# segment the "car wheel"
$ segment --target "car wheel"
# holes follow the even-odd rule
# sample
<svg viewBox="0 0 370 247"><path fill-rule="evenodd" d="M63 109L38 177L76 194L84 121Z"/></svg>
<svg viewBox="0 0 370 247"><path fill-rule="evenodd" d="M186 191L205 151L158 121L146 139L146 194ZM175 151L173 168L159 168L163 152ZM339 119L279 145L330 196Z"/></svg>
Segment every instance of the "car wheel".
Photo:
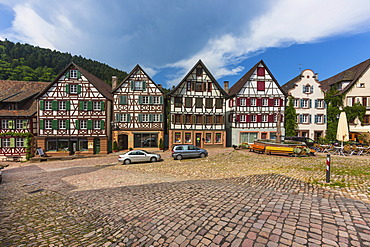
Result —
<svg viewBox="0 0 370 247"><path fill-rule="evenodd" d="M157 158L153 157L150 159L150 162L156 162L157 160Z"/></svg>
<svg viewBox="0 0 370 247"><path fill-rule="evenodd" d="M176 158L178 160L182 160L182 155L177 155Z"/></svg>
<svg viewBox="0 0 370 247"><path fill-rule="evenodd" d="M124 159L124 164L127 165L131 163L132 162L128 159L126 159L125 161Z"/></svg>
<svg viewBox="0 0 370 247"><path fill-rule="evenodd" d="M202 152L200 155L200 158L204 158L205 156L204 152L203 154Z"/></svg>

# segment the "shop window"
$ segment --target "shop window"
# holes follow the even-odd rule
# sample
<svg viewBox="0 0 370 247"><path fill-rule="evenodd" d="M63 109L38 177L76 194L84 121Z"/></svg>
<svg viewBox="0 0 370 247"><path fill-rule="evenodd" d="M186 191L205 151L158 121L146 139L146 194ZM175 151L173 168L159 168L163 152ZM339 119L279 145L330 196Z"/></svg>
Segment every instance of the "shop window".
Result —
<svg viewBox="0 0 370 247"><path fill-rule="evenodd" d="M221 140L222 134L220 133L216 133L215 136L215 143L221 143L222 141Z"/></svg>
<svg viewBox="0 0 370 247"><path fill-rule="evenodd" d="M137 133L139 134L134 134L134 147L137 148L154 147L158 147L158 134L144 133Z"/></svg>
<svg viewBox="0 0 370 247"><path fill-rule="evenodd" d="M174 142L177 143L181 143L181 132L175 132L174 135Z"/></svg>
<svg viewBox="0 0 370 247"><path fill-rule="evenodd" d="M191 143L191 133L187 132L185 134L185 143Z"/></svg>
<svg viewBox="0 0 370 247"><path fill-rule="evenodd" d="M211 143L211 139L212 135L211 133L206 133L205 139L205 143Z"/></svg>

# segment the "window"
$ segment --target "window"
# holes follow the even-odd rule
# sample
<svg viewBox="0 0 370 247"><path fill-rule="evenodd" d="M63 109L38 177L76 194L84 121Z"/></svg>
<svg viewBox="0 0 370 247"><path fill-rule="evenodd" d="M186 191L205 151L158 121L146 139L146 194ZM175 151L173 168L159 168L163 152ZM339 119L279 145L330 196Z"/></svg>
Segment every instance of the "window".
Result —
<svg viewBox="0 0 370 247"><path fill-rule="evenodd" d="M223 103L223 99L216 99L216 109L222 109Z"/></svg>
<svg viewBox="0 0 370 247"><path fill-rule="evenodd" d="M208 124L212 124L213 120L212 122L212 115L206 115L205 118L205 123Z"/></svg>
<svg viewBox="0 0 370 247"><path fill-rule="evenodd" d="M192 115L188 114L186 115L185 116L185 124L191 124L192 122Z"/></svg>
<svg viewBox="0 0 370 247"><path fill-rule="evenodd" d="M23 129L23 120L21 120L17 119L16 122L16 129Z"/></svg>
<svg viewBox="0 0 370 247"><path fill-rule="evenodd" d="M152 147L158 147L158 134L144 133L136 133L138 134L134 134L134 146L135 148Z"/></svg>
<svg viewBox="0 0 370 247"><path fill-rule="evenodd" d="M59 123L59 129L66 129L66 120L60 120L58 121Z"/></svg>
<svg viewBox="0 0 370 247"><path fill-rule="evenodd" d="M79 145L78 144L79 151L87 151L88 149L88 140L86 139L78 139Z"/></svg>
<svg viewBox="0 0 370 247"><path fill-rule="evenodd" d="M45 103L45 110L52 110L52 101L45 101L44 105Z"/></svg>
<svg viewBox="0 0 370 247"><path fill-rule="evenodd" d="M101 129L101 121L99 120L94 120L93 123L93 128L96 129Z"/></svg>
<svg viewBox="0 0 370 247"><path fill-rule="evenodd" d="M265 81L257 81L257 91L264 91L265 89Z"/></svg>
<svg viewBox="0 0 370 247"><path fill-rule="evenodd" d="M192 91L193 87L192 89L192 82L191 81L187 81L187 91Z"/></svg>
<svg viewBox="0 0 370 247"><path fill-rule="evenodd" d="M207 98L206 101L206 108L209 108L207 109L212 108L213 108L213 99L211 98Z"/></svg>
<svg viewBox="0 0 370 247"><path fill-rule="evenodd" d="M181 116L183 115L177 114L174 115L174 120L175 124L181 124Z"/></svg>
<svg viewBox="0 0 370 247"><path fill-rule="evenodd" d="M153 96L153 104L161 104L161 96Z"/></svg>
<svg viewBox="0 0 370 247"><path fill-rule="evenodd" d="M181 107L182 105L182 97L175 97L174 99L174 103L175 107Z"/></svg>
<svg viewBox="0 0 370 247"><path fill-rule="evenodd" d="M138 81L133 81L134 87L133 89L136 91L144 90L143 89L143 83L144 83L146 82Z"/></svg>
<svg viewBox="0 0 370 247"><path fill-rule="evenodd" d="M367 97L363 97L362 100L362 104L363 106L367 106Z"/></svg>
<svg viewBox="0 0 370 247"><path fill-rule="evenodd" d="M142 96L142 104L149 104L150 102L150 97L148 96Z"/></svg>
<svg viewBox="0 0 370 247"><path fill-rule="evenodd" d="M298 122L303 123L309 123L310 121L310 115L304 114L298 116L300 116L300 121Z"/></svg>
<svg viewBox="0 0 370 247"><path fill-rule="evenodd" d="M212 138L212 134L211 133L206 133L205 142L206 143L211 143Z"/></svg>
<svg viewBox="0 0 370 247"><path fill-rule="evenodd" d="M3 139L2 140L2 146L5 147L10 147L10 139L9 138L5 138Z"/></svg>
<svg viewBox="0 0 370 247"><path fill-rule="evenodd" d="M302 102L301 105L302 108L308 108L309 104L308 99L302 99L301 102Z"/></svg>
<svg viewBox="0 0 370 247"><path fill-rule="evenodd" d="M80 101L80 110L85 111L89 110L88 109L88 101Z"/></svg>
<svg viewBox="0 0 370 247"><path fill-rule="evenodd" d="M240 143L254 143L254 140L256 140L258 136L258 133L256 132L241 132L240 135Z"/></svg>
<svg viewBox="0 0 370 247"><path fill-rule="evenodd" d="M203 122L203 116L201 115L196 115L196 123L198 124L202 124Z"/></svg>
<svg viewBox="0 0 370 247"><path fill-rule="evenodd" d="M73 94L77 94L78 92L78 85L76 84L70 84L70 93Z"/></svg>
<svg viewBox="0 0 370 247"><path fill-rule="evenodd" d="M218 124L222 124L222 116L218 115L216 116L215 117L215 123Z"/></svg>
<svg viewBox="0 0 370 247"><path fill-rule="evenodd" d="M262 115L262 122L268 122L268 115Z"/></svg>
<svg viewBox="0 0 370 247"><path fill-rule="evenodd" d="M77 78L77 70L70 70L70 78Z"/></svg>
<svg viewBox="0 0 370 247"><path fill-rule="evenodd" d="M216 133L215 136L215 143L221 143L221 135L222 137L221 133Z"/></svg>
<svg viewBox="0 0 370 247"><path fill-rule="evenodd" d="M192 106L192 98L188 97L186 97L185 100L185 107L187 108L191 108Z"/></svg>
<svg viewBox="0 0 370 247"><path fill-rule="evenodd" d="M324 108L324 100L320 99L321 100L316 100L316 108Z"/></svg>
<svg viewBox="0 0 370 247"><path fill-rule="evenodd" d="M294 99L294 106L295 108L299 108L299 99Z"/></svg>
<svg viewBox="0 0 370 247"><path fill-rule="evenodd" d="M66 110L66 101L60 101L58 102L59 106L58 109L61 110Z"/></svg>
<svg viewBox="0 0 370 247"><path fill-rule="evenodd" d="M310 89L314 89L309 85L304 85L303 88L303 93L312 93L313 90Z"/></svg>
<svg viewBox="0 0 370 247"><path fill-rule="evenodd" d="M200 91L204 91L204 83L202 82L195 82L195 91L202 92Z"/></svg>
<svg viewBox="0 0 370 247"><path fill-rule="evenodd" d="M175 132L174 135L174 142L177 143L181 143L181 132Z"/></svg>
<svg viewBox="0 0 370 247"><path fill-rule="evenodd" d="M129 114L118 114L116 115L117 117L116 121L121 122L127 122L131 121L129 119Z"/></svg>
<svg viewBox="0 0 370 247"><path fill-rule="evenodd" d="M251 117L251 122L257 122L257 117L258 116L254 115L249 116Z"/></svg>
<svg viewBox="0 0 370 247"><path fill-rule="evenodd" d="M46 119L48 120L44 120L45 129L52 129L52 120L50 120Z"/></svg>
<svg viewBox="0 0 370 247"><path fill-rule="evenodd" d="M203 72L203 69L201 68L196 68L196 74L197 76L201 76Z"/></svg>
<svg viewBox="0 0 370 247"><path fill-rule="evenodd" d="M87 120L80 120L80 129L87 129Z"/></svg>
<svg viewBox="0 0 370 247"><path fill-rule="evenodd" d="M265 68L263 67L258 67L257 70L257 76L265 76Z"/></svg>
<svg viewBox="0 0 370 247"><path fill-rule="evenodd" d="M160 118L161 115L159 114L153 114L152 116L153 122L160 122L161 121Z"/></svg>
<svg viewBox="0 0 370 247"><path fill-rule="evenodd" d="M274 100L274 106L280 106L280 99L276 98Z"/></svg>
<svg viewBox="0 0 370 247"><path fill-rule="evenodd" d="M246 122L246 115L240 115L240 122Z"/></svg>
<svg viewBox="0 0 370 247"><path fill-rule="evenodd" d="M246 106L246 98L240 98L240 106Z"/></svg>
<svg viewBox="0 0 370 247"><path fill-rule="evenodd" d="M250 101L251 106L256 106L257 105L256 98L251 98Z"/></svg>
<svg viewBox="0 0 370 247"><path fill-rule="evenodd" d="M315 115L315 123L319 123L320 125L320 123L324 123L323 119L323 115Z"/></svg>
<svg viewBox="0 0 370 247"><path fill-rule="evenodd" d="M365 83L359 83L358 86L360 88L365 88Z"/></svg>
<svg viewBox="0 0 370 247"><path fill-rule="evenodd" d="M185 143L191 143L191 133L187 132L185 134Z"/></svg>
<svg viewBox="0 0 370 247"><path fill-rule="evenodd" d="M196 98L196 108L202 108L203 106L203 99L201 98Z"/></svg>
<svg viewBox="0 0 370 247"><path fill-rule="evenodd" d="M16 138L16 147L24 147L24 138Z"/></svg>
<svg viewBox="0 0 370 247"><path fill-rule="evenodd" d="M93 104L93 110L96 111L100 111L101 109L101 102L99 101L94 101Z"/></svg>
<svg viewBox="0 0 370 247"><path fill-rule="evenodd" d="M2 120L2 129L8 129L8 120Z"/></svg>
<svg viewBox="0 0 370 247"><path fill-rule="evenodd" d="M268 99L266 98L262 98L262 106L268 106Z"/></svg>
<svg viewBox="0 0 370 247"><path fill-rule="evenodd" d="M142 114L142 122L150 122L150 119L149 114Z"/></svg>

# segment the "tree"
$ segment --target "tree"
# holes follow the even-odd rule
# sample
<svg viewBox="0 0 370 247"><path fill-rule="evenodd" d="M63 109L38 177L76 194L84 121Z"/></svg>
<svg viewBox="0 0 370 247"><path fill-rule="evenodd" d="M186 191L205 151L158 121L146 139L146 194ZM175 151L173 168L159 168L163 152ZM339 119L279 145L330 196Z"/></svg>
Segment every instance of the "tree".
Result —
<svg viewBox="0 0 370 247"><path fill-rule="evenodd" d="M363 122L366 111L366 106L364 106L360 103L356 103L352 106L348 106L344 107L344 111L346 112L347 118L349 122L353 122L357 117L361 122Z"/></svg>
<svg viewBox="0 0 370 247"><path fill-rule="evenodd" d="M326 95L325 97L325 101L327 105L327 122L326 139L329 141L335 141L336 137L338 122L339 121L338 117L341 111L340 109L343 105L343 98L344 96L337 91L333 86Z"/></svg>
<svg viewBox="0 0 370 247"><path fill-rule="evenodd" d="M285 131L285 136L296 136L297 134L297 129L298 125L296 119L297 121L296 111L294 107L294 98L291 96L289 96L288 99L288 104L286 108L285 109L285 117L284 121Z"/></svg>

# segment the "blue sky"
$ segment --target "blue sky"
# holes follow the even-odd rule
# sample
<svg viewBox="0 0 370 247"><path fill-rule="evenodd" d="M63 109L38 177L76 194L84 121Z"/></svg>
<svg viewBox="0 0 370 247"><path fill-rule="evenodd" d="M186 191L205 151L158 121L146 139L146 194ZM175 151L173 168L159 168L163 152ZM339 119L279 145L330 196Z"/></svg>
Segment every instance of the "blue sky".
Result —
<svg viewBox="0 0 370 247"><path fill-rule="evenodd" d="M232 85L250 69L254 64L263 59L279 83L283 84L298 75L302 69L312 69L322 80L370 58L370 2L366 0L248 0L186 0L81 0L77 1L67 0L0 0L0 39L24 43L87 57L128 72L137 64L141 65L156 83L162 83L166 88L176 85L196 62L201 58L220 84L226 79Z"/></svg>

